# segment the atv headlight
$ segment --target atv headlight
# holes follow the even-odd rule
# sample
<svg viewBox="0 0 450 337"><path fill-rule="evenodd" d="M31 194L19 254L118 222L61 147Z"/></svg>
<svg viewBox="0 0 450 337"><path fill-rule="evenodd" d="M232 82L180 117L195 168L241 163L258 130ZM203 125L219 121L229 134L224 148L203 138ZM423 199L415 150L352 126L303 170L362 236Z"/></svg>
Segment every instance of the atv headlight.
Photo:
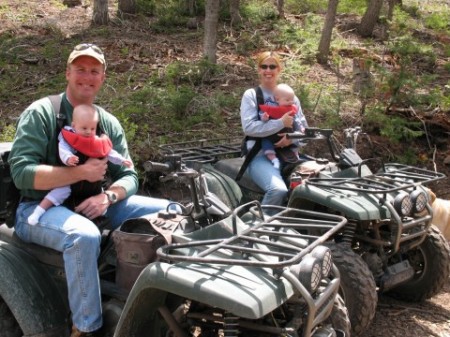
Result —
<svg viewBox="0 0 450 337"><path fill-rule="evenodd" d="M321 265L317 258L310 255L307 255L299 264L295 265L290 268L291 272L297 277L301 284L305 287L308 292L312 293L317 290L318 286L319 286L322 275L321 270Z"/></svg>
<svg viewBox="0 0 450 337"><path fill-rule="evenodd" d="M322 277L326 277L325 278L329 276L332 268L332 256L331 251L328 247L324 246L316 246L311 253L312 256L318 259L321 265L321 269Z"/></svg>
<svg viewBox="0 0 450 337"><path fill-rule="evenodd" d="M394 207L397 212L402 216L406 216L406 215L410 214L413 206L411 199L409 195L405 193L400 193L395 197L394 202Z"/></svg>
<svg viewBox="0 0 450 337"><path fill-rule="evenodd" d="M421 190L415 190L410 194L411 202L412 202L414 211L418 213L422 212L426 207L428 200L427 196L425 192Z"/></svg>

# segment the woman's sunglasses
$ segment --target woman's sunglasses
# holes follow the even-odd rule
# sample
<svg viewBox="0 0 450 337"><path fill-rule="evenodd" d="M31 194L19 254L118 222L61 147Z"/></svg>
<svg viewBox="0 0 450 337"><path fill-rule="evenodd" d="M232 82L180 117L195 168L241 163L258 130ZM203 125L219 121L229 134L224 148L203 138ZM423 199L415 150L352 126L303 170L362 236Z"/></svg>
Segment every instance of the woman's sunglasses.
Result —
<svg viewBox="0 0 450 337"><path fill-rule="evenodd" d="M276 70L274 69L278 68L278 66L274 64L269 65L263 64L259 66L261 67L260 68L264 70L267 70L269 68L271 70Z"/></svg>
<svg viewBox="0 0 450 337"><path fill-rule="evenodd" d="M95 52L100 55L103 55L103 51L97 46L94 44L83 43L76 46L74 48L75 51L80 51L85 50L90 48Z"/></svg>

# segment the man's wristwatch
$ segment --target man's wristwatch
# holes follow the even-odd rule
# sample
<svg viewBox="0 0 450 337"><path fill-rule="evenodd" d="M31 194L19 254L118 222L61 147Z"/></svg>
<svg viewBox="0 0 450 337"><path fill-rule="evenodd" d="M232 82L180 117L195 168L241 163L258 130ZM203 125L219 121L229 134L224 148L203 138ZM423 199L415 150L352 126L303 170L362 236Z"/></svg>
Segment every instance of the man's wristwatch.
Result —
<svg viewBox="0 0 450 337"><path fill-rule="evenodd" d="M114 193L110 191L104 191L104 194L106 194L108 201L110 205L115 204L117 201L117 195Z"/></svg>

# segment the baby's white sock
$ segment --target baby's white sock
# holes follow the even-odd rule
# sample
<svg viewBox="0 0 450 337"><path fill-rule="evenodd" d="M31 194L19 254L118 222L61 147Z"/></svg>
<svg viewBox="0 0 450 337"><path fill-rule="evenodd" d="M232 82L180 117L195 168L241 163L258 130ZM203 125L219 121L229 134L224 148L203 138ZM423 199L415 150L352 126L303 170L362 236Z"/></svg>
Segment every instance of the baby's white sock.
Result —
<svg viewBox="0 0 450 337"><path fill-rule="evenodd" d="M39 221L40 217L44 214L46 210L40 206L37 206L34 211L28 218L28 223L31 225L36 225Z"/></svg>
<svg viewBox="0 0 450 337"><path fill-rule="evenodd" d="M280 167L280 160L277 158L275 158L271 161L274 167L274 168L279 169Z"/></svg>

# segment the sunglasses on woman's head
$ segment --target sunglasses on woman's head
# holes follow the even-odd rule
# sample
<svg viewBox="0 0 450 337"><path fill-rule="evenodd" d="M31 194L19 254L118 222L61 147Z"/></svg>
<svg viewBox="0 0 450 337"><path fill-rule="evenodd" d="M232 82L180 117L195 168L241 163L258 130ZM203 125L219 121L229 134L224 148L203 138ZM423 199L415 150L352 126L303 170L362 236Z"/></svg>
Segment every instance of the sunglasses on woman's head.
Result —
<svg viewBox="0 0 450 337"><path fill-rule="evenodd" d="M269 68L270 70L274 70L274 69L278 68L278 66L274 64L266 65L267 64L264 64L260 65L260 68L264 70L267 70Z"/></svg>
<svg viewBox="0 0 450 337"><path fill-rule="evenodd" d="M90 48L95 52L100 55L103 55L103 51L100 48L94 44L84 43L83 43L74 47L75 52L76 51L80 51L85 50Z"/></svg>

